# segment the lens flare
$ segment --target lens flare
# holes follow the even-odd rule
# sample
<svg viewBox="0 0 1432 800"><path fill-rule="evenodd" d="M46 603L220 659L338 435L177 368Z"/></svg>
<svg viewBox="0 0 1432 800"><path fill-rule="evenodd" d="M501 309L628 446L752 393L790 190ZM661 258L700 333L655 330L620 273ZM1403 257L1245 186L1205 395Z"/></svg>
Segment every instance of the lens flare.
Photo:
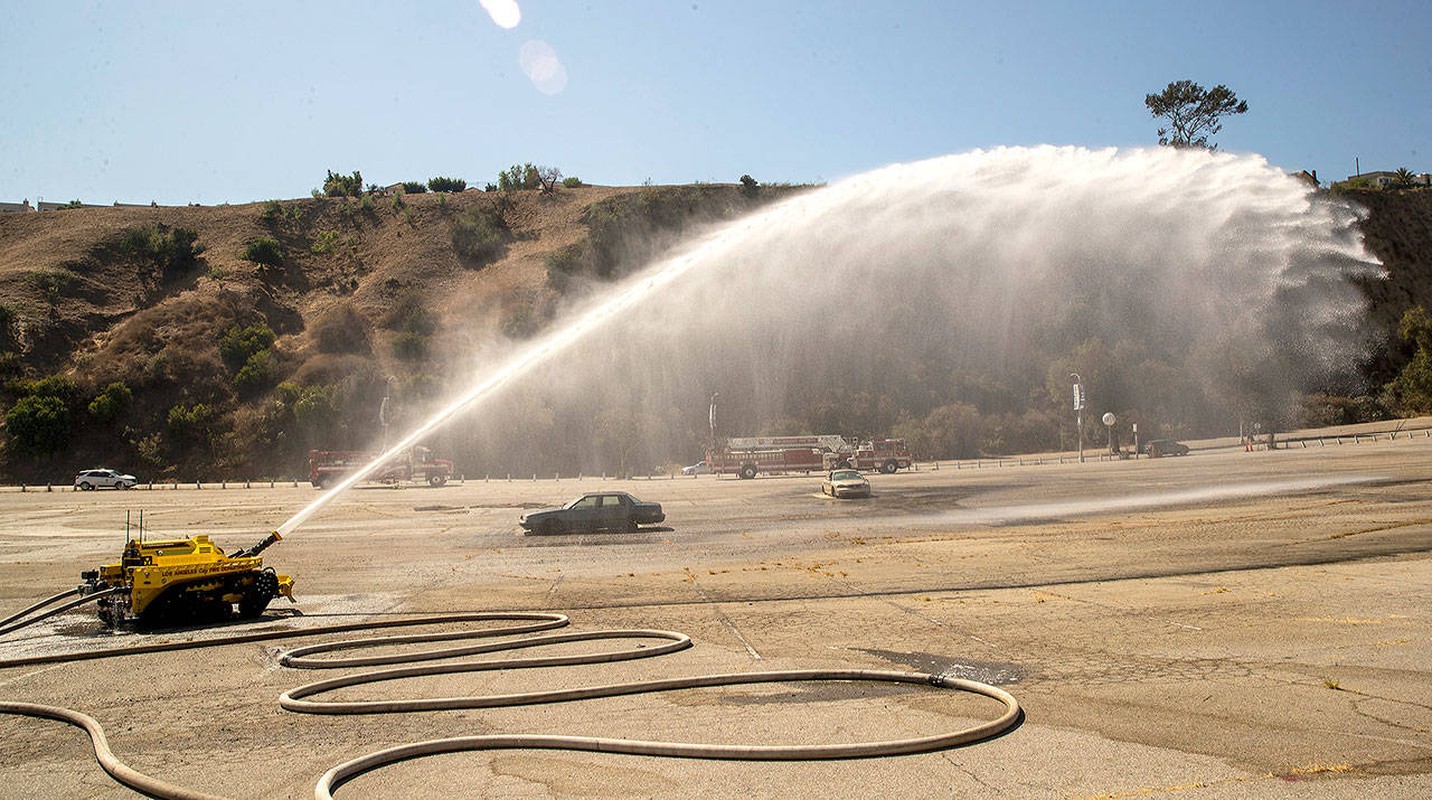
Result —
<svg viewBox="0 0 1432 800"><path fill-rule="evenodd" d="M523 71L539 91L551 95L557 94L564 90L568 81L566 69L560 61L555 51L546 43L540 40L532 40L525 43L520 51L519 62Z"/></svg>

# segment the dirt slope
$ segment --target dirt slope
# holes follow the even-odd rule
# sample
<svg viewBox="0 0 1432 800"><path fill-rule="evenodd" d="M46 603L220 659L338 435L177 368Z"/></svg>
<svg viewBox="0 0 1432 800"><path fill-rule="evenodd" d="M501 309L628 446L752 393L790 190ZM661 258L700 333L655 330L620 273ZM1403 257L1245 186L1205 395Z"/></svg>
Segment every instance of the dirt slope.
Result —
<svg viewBox="0 0 1432 800"><path fill-rule="evenodd" d="M372 411L388 391L416 399L439 395L458 356L506 339L533 335L557 315L570 271L601 281L621 273L593 262L594 237L631 222L632 264L648 256L685 223L732 217L785 190L763 186L759 200L733 186L677 187L579 187L544 196L532 191L302 199L217 207L93 208L0 216L0 404L7 409L26 391L20 381L61 374L75 383L66 400L73 434L57 452L35 456L7 447L0 456L0 474L12 480L44 480L93 463L115 463L159 478L202 471L207 478L291 474L308 446L343 447L371 438ZM1388 280L1365 287L1388 346L1368 368L1369 385L1381 386L1412 354L1395 336L1397 320L1411 306L1432 307L1432 191L1348 193L1370 211L1362 226L1367 244L1388 267ZM264 325L276 335L267 372L250 386L237 384L237 365L224 363L218 343L227 330ZM125 237L142 230L167 235L183 228L194 231L203 250L194 263L171 269L124 248ZM499 244L477 256L456 243L458 229L495 219L503 226ZM96 418L87 405L105 387L120 381L133 392L133 402L112 419ZM272 237L282 248L282 265L265 267L244 259L246 244L258 237ZM561 280L549 279L549 263L570 253ZM309 393L283 395L276 388L286 380ZM601 224L589 222L596 203Z"/></svg>
<svg viewBox="0 0 1432 800"><path fill-rule="evenodd" d="M10 351L1 365L10 379L60 374L77 381L81 405L100 387L122 380L138 398L127 422L136 433L163 428L165 412L176 404L202 404L228 412L256 402L235 389L215 344L233 326L266 325L277 334L272 384L289 377L305 382L335 382L357 373L424 379L428 352L453 347L439 332L452 331L463 342L498 335L504 315L554 301L546 276L545 254L585 238L582 215L592 203L635 190L586 186L543 197L531 190L508 194L501 215L508 227L507 243L490 263L475 263L455 250L452 230L465 217L492 211L497 196L480 192L343 199L322 198L215 207L88 208L0 217L0 301L11 313ZM119 244L128 231L148 229L165 233L184 228L195 231L203 251L193 266L172 272L124 252ZM257 237L272 237L283 246L283 266L266 267L243 260L246 244ZM106 440L90 457L122 459L135 440L113 431L91 430L80 445ZM392 340L413 326L421 328L423 351L395 357ZM324 325L339 326L334 344L316 340ZM166 461L195 461L204 453L168 452Z"/></svg>

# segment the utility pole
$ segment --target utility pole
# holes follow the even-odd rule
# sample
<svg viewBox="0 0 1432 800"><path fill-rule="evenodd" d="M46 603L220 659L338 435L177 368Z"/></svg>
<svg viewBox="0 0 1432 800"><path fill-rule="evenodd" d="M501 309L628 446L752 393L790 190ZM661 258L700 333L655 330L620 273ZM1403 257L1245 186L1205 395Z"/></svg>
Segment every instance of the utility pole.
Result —
<svg viewBox="0 0 1432 800"><path fill-rule="evenodd" d="M381 402L379 413L379 422L382 430L381 449L386 451L388 444L389 410L391 378L385 385L385 394Z"/></svg>
<svg viewBox="0 0 1432 800"><path fill-rule="evenodd" d="M1074 409L1076 413L1076 420L1078 443L1078 459L1080 463L1084 463L1082 422L1082 412L1085 406L1085 391L1079 373L1070 373L1070 378L1073 382L1074 402Z"/></svg>
<svg viewBox="0 0 1432 800"><path fill-rule="evenodd" d="M716 401L720 393L713 393L710 400L709 413L710 436L709 443L708 452L715 449L715 417Z"/></svg>

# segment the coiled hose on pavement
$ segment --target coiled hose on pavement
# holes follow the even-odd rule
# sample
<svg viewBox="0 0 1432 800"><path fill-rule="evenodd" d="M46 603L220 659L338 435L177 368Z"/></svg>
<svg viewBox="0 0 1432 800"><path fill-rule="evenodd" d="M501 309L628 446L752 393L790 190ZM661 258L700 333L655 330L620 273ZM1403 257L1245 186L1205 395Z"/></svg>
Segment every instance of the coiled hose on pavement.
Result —
<svg viewBox="0 0 1432 800"><path fill-rule="evenodd" d="M0 660L1 668L385 628L468 622L516 622L508 627L345 640L301 647L281 654L280 665L298 669L342 668L400 664L407 665L313 682L287 691L279 697L281 707L301 714L369 714L528 705L708 687L781 682L837 681L915 684L978 694L1002 702L1005 711L996 719L959 730L922 737L882 741L812 745L740 745L668 742L537 734L485 735L429 740L379 750L332 767L316 782L315 797L323 800L344 783L394 762L447 753L503 749L546 749L726 760L809 760L866 758L927 752L968 745L1000 735L1017 725L1023 716L1017 700L1003 689L978 682L932 674L874 670L796 670L722 674L594 686L568 690L481 696L383 701L325 701L311 698L340 688L428 675L614 662L657 656L691 647L691 639L680 632L638 629L549 634L403 654L325 659L314 657L321 653L403 644L510 636L560 628L570 623L565 614L472 612L239 635L198 642L137 645L101 651ZM77 726L89 735L98 764L115 780L148 796L180 800L211 799L215 797L142 774L124 764L109 749L102 726L91 717L70 709L0 700L0 713L51 719ZM611 639L657 640L660 644L613 651L495 660L425 663L465 656L562 644ZM66 592L27 610L16 617L70 594Z"/></svg>

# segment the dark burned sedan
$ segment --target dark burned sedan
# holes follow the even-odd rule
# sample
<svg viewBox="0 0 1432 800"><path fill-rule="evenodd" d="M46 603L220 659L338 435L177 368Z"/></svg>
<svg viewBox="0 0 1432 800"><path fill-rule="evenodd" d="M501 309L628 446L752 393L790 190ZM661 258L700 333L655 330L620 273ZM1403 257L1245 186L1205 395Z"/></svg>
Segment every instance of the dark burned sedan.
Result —
<svg viewBox="0 0 1432 800"><path fill-rule="evenodd" d="M518 523L527 533L558 534L570 531L581 531L601 529L635 531L642 524L656 524L664 521L665 516L660 503L643 502L624 492L600 492L584 494L559 508L542 509L524 514Z"/></svg>

